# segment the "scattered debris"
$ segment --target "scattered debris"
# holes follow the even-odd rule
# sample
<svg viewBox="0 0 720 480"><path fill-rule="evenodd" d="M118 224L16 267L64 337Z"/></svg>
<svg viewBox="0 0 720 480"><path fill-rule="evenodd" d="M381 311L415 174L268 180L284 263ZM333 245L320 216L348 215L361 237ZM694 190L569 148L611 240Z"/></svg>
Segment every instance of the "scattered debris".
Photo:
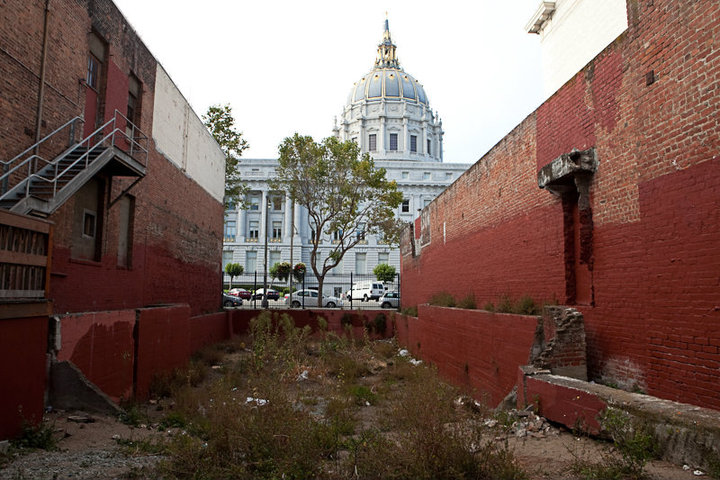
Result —
<svg viewBox="0 0 720 480"><path fill-rule="evenodd" d="M77 423L94 423L95 419L88 415L72 415L67 417L67 421Z"/></svg>
<svg viewBox="0 0 720 480"><path fill-rule="evenodd" d="M254 404L258 406L263 406L270 402L268 401L270 400L256 398L252 397L247 397L246 400L246 404L256 403Z"/></svg>
<svg viewBox="0 0 720 480"><path fill-rule="evenodd" d="M307 370L302 370L304 371L297 376L296 381L300 382L301 381L308 380L309 378L309 371Z"/></svg>

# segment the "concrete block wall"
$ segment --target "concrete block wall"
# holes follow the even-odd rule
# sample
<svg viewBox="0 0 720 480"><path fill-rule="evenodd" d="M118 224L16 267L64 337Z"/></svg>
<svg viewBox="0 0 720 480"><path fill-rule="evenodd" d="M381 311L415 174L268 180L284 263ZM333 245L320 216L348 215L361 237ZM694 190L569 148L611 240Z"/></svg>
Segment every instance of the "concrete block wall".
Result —
<svg viewBox="0 0 720 480"><path fill-rule="evenodd" d="M713 386L720 363L720 308L718 304L720 257L720 124L718 118L720 63L720 11L714 2L653 1L628 1L628 30L495 146L422 213L423 231L430 231L430 240L414 258L406 235L403 247L403 306L421 305L437 292L449 291L459 299L472 292L481 306L503 294L516 298L526 294L539 301L555 298L563 304L569 291L566 260L568 232L564 225L562 200L537 187L535 177L539 169L566 152L594 148L600 164L590 183L592 246L588 301L574 305L585 317L589 376L641 390L658 397L720 409L720 401Z"/></svg>

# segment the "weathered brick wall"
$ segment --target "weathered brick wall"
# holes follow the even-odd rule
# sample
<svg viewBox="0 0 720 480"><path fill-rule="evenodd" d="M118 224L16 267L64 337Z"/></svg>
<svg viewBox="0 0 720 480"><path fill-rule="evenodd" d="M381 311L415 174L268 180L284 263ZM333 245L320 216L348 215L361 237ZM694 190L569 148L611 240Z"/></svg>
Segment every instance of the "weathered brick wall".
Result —
<svg viewBox="0 0 720 480"><path fill-rule="evenodd" d="M445 290L460 298L474 292L480 306L502 294L565 301L567 292L565 256L567 228L563 228L562 200L538 188L534 178L539 168L570 150L594 148L600 164L591 181L590 200L592 215L592 262L589 276L591 300L575 307L584 314L590 376L641 389L658 396L720 409L715 384L720 363L720 276L720 133L718 80L720 73L720 10L715 2L628 1L629 29L514 130L426 209L432 240L417 256L403 255L403 306L425 303L433 293Z"/></svg>
<svg viewBox="0 0 720 480"><path fill-rule="evenodd" d="M132 308L150 304L184 302L190 303L193 314L216 311L220 305L223 207L194 180L156 151L151 137L147 176L129 192L135 197L131 268L118 267L118 207L110 207L102 223L102 252L98 262L76 261L71 258L74 199L70 199L49 218L56 224L54 243L51 290L57 313ZM88 35L92 30L109 43L105 68L107 85L103 119L110 119L115 109L126 114L129 75L135 75L142 84L140 129L148 135L152 132L154 91L157 62L111 0L51 0L48 18L47 70L42 133L47 134L73 117L85 114ZM0 104L0 160L8 160L34 143L34 138L42 46L44 1L8 0L0 13L0 71L4 72L0 81L3 100ZM105 203L115 199L131 180L106 177ZM50 159L66 146L62 141L42 153Z"/></svg>

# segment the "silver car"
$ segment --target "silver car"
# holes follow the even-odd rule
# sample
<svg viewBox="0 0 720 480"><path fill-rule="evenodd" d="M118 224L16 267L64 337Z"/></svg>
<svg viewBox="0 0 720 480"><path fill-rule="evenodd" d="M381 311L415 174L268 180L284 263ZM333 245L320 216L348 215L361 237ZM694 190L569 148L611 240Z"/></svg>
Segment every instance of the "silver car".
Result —
<svg viewBox="0 0 720 480"><path fill-rule="evenodd" d="M399 308L400 302L400 297L399 292L386 292L379 298L378 302L380 303L381 308Z"/></svg>
<svg viewBox="0 0 720 480"><path fill-rule="evenodd" d="M305 307L317 307L318 290L306 289L292 293L292 302L290 302L290 297L286 295L285 304L296 309L304 304ZM336 297L323 295L322 300L322 306L328 308L343 307L343 301Z"/></svg>

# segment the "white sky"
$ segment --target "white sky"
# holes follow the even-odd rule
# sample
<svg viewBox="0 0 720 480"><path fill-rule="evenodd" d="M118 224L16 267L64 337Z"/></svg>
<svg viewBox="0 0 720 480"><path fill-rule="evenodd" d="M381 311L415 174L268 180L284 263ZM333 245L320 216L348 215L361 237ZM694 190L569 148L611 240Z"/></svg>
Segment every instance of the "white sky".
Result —
<svg viewBox="0 0 720 480"><path fill-rule="evenodd" d="M211 0L114 0L121 10L200 116L211 104L230 103L237 125L250 145L243 158L276 158L279 143L296 132L319 139L332 135L333 117L339 117L353 83L372 69L386 14L401 66L424 86L431 106L444 122L444 162L474 163L541 103L542 89L539 36L526 33L523 28L538 6L540 0L411 0L315 1L260 0L248 1Z"/></svg>

